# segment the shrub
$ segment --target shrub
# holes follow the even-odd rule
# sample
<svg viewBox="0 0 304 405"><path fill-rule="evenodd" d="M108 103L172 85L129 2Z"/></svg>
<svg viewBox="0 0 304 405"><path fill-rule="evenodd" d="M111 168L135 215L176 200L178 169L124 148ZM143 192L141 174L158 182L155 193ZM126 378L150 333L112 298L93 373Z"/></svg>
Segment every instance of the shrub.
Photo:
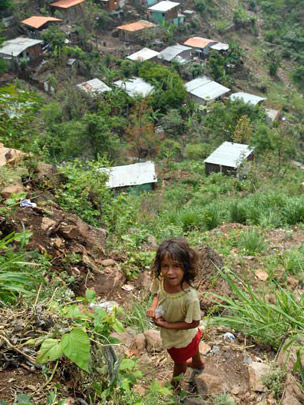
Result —
<svg viewBox="0 0 304 405"><path fill-rule="evenodd" d="M251 255L254 255L263 251L266 249L266 245L264 237L255 229L254 229L250 231L246 231L240 235L239 245L245 250L245 252Z"/></svg>
<svg viewBox="0 0 304 405"><path fill-rule="evenodd" d="M202 144L187 144L185 148L185 153L188 159L195 160L202 160L206 158L211 152L211 147L209 144L205 143L200 143Z"/></svg>

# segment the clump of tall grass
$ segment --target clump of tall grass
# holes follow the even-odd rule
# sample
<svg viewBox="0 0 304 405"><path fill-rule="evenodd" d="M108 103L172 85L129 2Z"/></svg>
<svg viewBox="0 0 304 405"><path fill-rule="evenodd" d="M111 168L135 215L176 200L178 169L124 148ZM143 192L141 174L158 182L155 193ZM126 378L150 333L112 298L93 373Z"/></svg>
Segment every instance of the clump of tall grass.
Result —
<svg viewBox="0 0 304 405"><path fill-rule="evenodd" d="M286 272L291 274L296 275L299 273L304 271L304 251L303 247L298 248L300 249L294 249L285 251L282 258L282 262L284 269Z"/></svg>
<svg viewBox="0 0 304 405"><path fill-rule="evenodd" d="M247 336L253 336L258 342L270 344L274 349L278 349L281 343L288 337L295 338L299 335L304 333L304 294L298 297L291 291L284 289L278 285L273 291L274 297L274 305L268 302L266 293L254 291L251 286L246 274L244 274L245 280L244 280L228 271L226 272L219 270L223 278L229 284L232 294L229 298L217 294L209 293L216 300L220 299L223 303L222 306L224 310L221 316L216 317L212 319L213 324L218 325L224 325L243 333Z"/></svg>
<svg viewBox="0 0 304 405"><path fill-rule="evenodd" d="M239 246L244 249L245 252L251 255L254 255L263 251L267 249L267 245L263 236L255 228L251 230L248 230L240 234L239 242Z"/></svg>

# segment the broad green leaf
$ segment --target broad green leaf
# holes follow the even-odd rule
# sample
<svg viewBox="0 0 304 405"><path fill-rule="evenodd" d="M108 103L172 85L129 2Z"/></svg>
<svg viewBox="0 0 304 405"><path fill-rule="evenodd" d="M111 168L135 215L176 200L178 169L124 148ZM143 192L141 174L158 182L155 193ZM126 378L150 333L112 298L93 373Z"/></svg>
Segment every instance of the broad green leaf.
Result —
<svg viewBox="0 0 304 405"><path fill-rule="evenodd" d="M76 304L72 306L68 309L66 316L70 318L81 319L86 319L88 318L82 311L81 312L79 308Z"/></svg>
<svg viewBox="0 0 304 405"><path fill-rule="evenodd" d="M66 334L62 337L61 343L61 347L64 354L67 357L82 369L88 372L89 363L90 359L90 343L89 338L85 331L79 328L74 328L70 333Z"/></svg>
<svg viewBox="0 0 304 405"><path fill-rule="evenodd" d="M57 359L61 357L63 353L61 348L60 341L57 339L45 339L41 346L36 359L36 363L40 364L45 363L56 360Z"/></svg>
<svg viewBox="0 0 304 405"><path fill-rule="evenodd" d="M124 332L124 328L121 322L116 319L114 325L113 323L113 328L115 332Z"/></svg>
<svg viewBox="0 0 304 405"><path fill-rule="evenodd" d="M120 364L119 369L122 370L128 370L133 369L136 363L134 360L130 359L123 359L121 363Z"/></svg>
<svg viewBox="0 0 304 405"><path fill-rule="evenodd" d="M91 289L87 289L85 292L85 296L87 300L91 301L95 300L96 296L96 295L95 291Z"/></svg>

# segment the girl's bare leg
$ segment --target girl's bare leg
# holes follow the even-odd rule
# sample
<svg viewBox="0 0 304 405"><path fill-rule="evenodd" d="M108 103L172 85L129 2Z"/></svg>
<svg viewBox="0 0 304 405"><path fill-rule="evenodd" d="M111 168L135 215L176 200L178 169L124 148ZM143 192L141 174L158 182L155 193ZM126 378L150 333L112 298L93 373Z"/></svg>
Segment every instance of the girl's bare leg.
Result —
<svg viewBox="0 0 304 405"><path fill-rule="evenodd" d="M180 380L181 379L183 374L186 372L187 368L187 363L185 362L183 363L174 363L174 367L173 374L171 382L171 386L172 385L174 389L178 389L180 385ZM180 377L181 378L179 379L176 377Z"/></svg>
<svg viewBox="0 0 304 405"><path fill-rule="evenodd" d="M195 368L202 369L204 368L204 364L202 360L200 355L199 350L197 352L191 359L187 360L187 366L190 367Z"/></svg>

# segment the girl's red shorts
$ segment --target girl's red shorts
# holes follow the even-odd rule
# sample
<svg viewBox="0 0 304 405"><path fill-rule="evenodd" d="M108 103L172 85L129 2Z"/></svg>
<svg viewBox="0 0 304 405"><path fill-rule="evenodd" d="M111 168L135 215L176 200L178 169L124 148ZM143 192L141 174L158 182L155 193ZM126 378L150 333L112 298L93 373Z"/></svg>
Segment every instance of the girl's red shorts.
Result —
<svg viewBox="0 0 304 405"><path fill-rule="evenodd" d="M198 331L196 335L190 343L190 344L185 347L181 348L173 348L167 349L168 352L175 363L182 363L186 362L189 358L193 357L197 352L199 347L200 340L202 333L200 329L198 329Z"/></svg>

